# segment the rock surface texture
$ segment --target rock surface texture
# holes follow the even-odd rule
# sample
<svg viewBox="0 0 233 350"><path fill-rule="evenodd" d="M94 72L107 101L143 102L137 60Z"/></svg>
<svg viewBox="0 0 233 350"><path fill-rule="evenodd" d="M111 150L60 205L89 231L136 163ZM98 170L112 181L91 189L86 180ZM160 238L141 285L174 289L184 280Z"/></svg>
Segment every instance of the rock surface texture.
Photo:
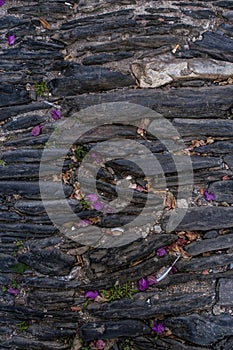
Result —
<svg viewBox="0 0 233 350"><path fill-rule="evenodd" d="M54 0L24 1L6 0L0 3L0 221L0 348L15 350L85 350L89 349L136 350L216 350L233 348L233 73L233 1L149 0ZM169 265L169 273L162 275Z"/></svg>

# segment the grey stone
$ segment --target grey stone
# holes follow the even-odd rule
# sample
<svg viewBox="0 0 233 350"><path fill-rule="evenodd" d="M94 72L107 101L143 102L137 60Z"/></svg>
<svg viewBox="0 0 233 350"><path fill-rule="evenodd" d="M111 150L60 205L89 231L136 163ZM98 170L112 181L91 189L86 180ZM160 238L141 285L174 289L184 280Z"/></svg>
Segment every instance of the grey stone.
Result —
<svg viewBox="0 0 233 350"><path fill-rule="evenodd" d="M218 294L218 303L219 305L228 306L232 306L233 304L233 287L232 283L233 283L232 279L228 278L221 278L219 279Z"/></svg>
<svg viewBox="0 0 233 350"><path fill-rule="evenodd" d="M214 194L215 196L215 200L219 202L222 202L233 203L233 180L228 180L226 181L218 181L211 184L210 185L208 189L209 192Z"/></svg>
<svg viewBox="0 0 233 350"><path fill-rule="evenodd" d="M123 74L119 72L110 70L96 66L90 67L88 66L74 65L74 69L72 66L68 69L64 78L56 78L50 82L49 86L54 95L65 96L84 93L89 92L93 92L101 90L103 91L130 86L134 85L134 79L129 75Z"/></svg>
<svg viewBox="0 0 233 350"><path fill-rule="evenodd" d="M119 321L99 322L91 323L87 323L79 329L79 333L83 340L88 341L96 339L111 339L124 336L131 337L135 337L139 335L147 334L151 334L151 328L147 326L144 322L137 320L123 320Z"/></svg>
<svg viewBox="0 0 233 350"><path fill-rule="evenodd" d="M227 234L223 235L219 235L218 237L206 240L203 240L195 242L190 243L185 249L189 255L193 256L201 254L205 252L219 250L230 248L233 246L233 234Z"/></svg>
<svg viewBox="0 0 233 350"><path fill-rule="evenodd" d="M186 272L190 273L192 271L202 271L208 269L213 269L219 267L225 267L231 263L232 262L233 254L229 253L223 253L218 255L214 254L210 256L204 257L193 257L191 260L187 261L181 261L177 262L177 266L178 270L182 272Z"/></svg>
<svg viewBox="0 0 233 350"><path fill-rule="evenodd" d="M203 235L203 239L212 239L218 237L218 232L216 230L212 230L207 232Z"/></svg>
<svg viewBox="0 0 233 350"><path fill-rule="evenodd" d="M154 110L169 118L195 118L219 118L226 117L228 111L232 104L232 94L233 88L232 84L227 86L215 86L196 89L184 88L167 90L165 95L162 91L150 89L126 89L123 94L120 92L110 92L107 94L92 94L65 98L63 104L63 109L74 112L99 103L105 103L119 101L126 101L139 104L153 109ZM200 126L199 131L202 130L201 134L208 131ZM217 129L221 134L221 127ZM204 119L202 123L206 122ZM231 122L225 121L229 124Z"/></svg>
<svg viewBox="0 0 233 350"><path fill-rule="evenodd" d="M16 263L17 262L15 258L10 255L2 254L1 252L0 257L0 271L6 273L12 273L12 269L11 269Z"/></svg>
<svg viewBox="0 0 233 350"><path fill-rule="evenodd" d="M53 276L58 275L58 276L70 274L69 273L72 267L75 262L75 258L64 253L57 249L52 246L52 247L44 249L38 249L37 251L35 248L32 252L28 252L24 253L19 256L19 261L29 265L37 271L43 274Z"/></svg>
<svg viewBox="0 0 233 350"><path fill-rule="evenodd" d="M173 229L178 217L184 217L178 225L176 223L176 230L188 230L192 231L195 230L204 231L214 229L230 228L233 227L233 207L222 207L220 206L216 207L212 207L209 206L205 207L197 207L191 208L186 211L179 209L175 210L170 215L169 213L165 215L164 220L162 227L165 230L169 232L172 227ZM169 226L167 224L170 219Z"/></svg>
<svg viewBox="0 0 233 350"><path fill-rule="evenodd" d="M226 336L233 336L233 320L231 316L225 315L219 315L217 318L213 316L201 316L194 314L184 317L173 317L167 320L166 320L165 324L169 327L174 335L191 343L203 346L209 346L218 340Z"/></svg>
<svg viewBox="0 0 233 350"><path fill-rule="evenodd" d="M223 12L223 17L229 20L229 21L233 21L233 11L231 10L232 11L227 11Z"/></svg>
<svg viewBox="0 0 233 350"><path fill-rule="evenodd" d="M162 56L148 63L133 63L131 67L134 75L139 83L140 88L154 88L159 87L177 80L181 80L208 79L212 80L216 79L220 76L226 79L233 74L233 63L227 62L220 62L216 60L197 58L191 59L187 61L183 59L174 59L172 55L168 55Z"/></svg>
<svg viewBox="0 0 233 350"><path fill-rule="evenodd" d="M129 299L123 299L111 302L112 303L105 303L100 305L96 303L89 305L87 309L94 316L105 319L113 318L128 319L142 319L154 318L160 315L167 316L191 312L198 310L208 309L212 301L214 293L213 289L209 288L203 293L200 289L201 285L196 287L196 291L192 291L191 293L173 293L170 295L157 291L147 292L135 294L133 300Z"/></svg>

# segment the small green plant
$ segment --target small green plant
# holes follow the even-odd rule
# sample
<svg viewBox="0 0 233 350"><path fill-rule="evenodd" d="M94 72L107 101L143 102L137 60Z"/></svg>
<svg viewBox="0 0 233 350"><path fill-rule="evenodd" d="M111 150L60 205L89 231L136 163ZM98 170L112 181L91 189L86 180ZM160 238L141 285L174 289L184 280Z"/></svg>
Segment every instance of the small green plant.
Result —
<svg viewBox="0 0 233 350"><path fill-rule="evenodd" d="M134 342L132 340L128 339L127 340L126 338L125 343L123 347L123 350L132 350L133 348Z"/></svg>
<svg viewBox="0 0 233 350"><path fill-rule="evenodd" d="M37 96L42 97L47 93L49 92L48 86L47 85L45 81L43 80L35 84L35 88L36 94Z"/></svg>
<svg viewBox="0 0 233 350"><path fill-rule="evenodd" d="M17 263L11 267L11 270L15 272L16 273L22 274L23 273L28 269L28 266L26 264L22 263Z"/></svg>
<svg viewBox="0 0 233 350"><path fill-rule="evenodd" d="M133 289L129 281L123 285L120 285L116 283L114 286L107 290L101 290L101 295L103 295L104 299L109 302L120 299L124 298L128 298L133 299L133 294L137 292L137 290Z"/></svg>
<svg viewBox="0 0 233 350"><path fill-rule="evenodd" d="M81 162L83 160L87 153L84 149L83 146L79 145L74 152L78 162Z"/></svg>
<svg viewBox="0 0 233 350"><path fill-rule="evenodd" d="M23 245L23 241L21 240L17 240L16 239L15 244L19 251L23 250L24 246Z"/></svg>
<svg viewBox="0 0 233 350"><path fill-rule="evenodd" d="M2 159L0 159L0 166L5 167L6 166L6 162Z"/></svg>
<svg viewBox="0 0 233 350"><path fill-rule="evenodd" d="M4 294L6 292L8 288L4 285L3 287L2 285L2 289L1 289Z"/></svg>
<svg viewBox="0 0 233 350"><path fill-rule="evenodd" d="M90 349L88 343L87 343L81 339L80 340L80 345L82 345L82 350L89 350Z"/></svg>
<svg viewBox="0 0 233 350"><path fill-rule="evenodd" d="M28 322L23 321L21 322L16 324L16 327L19 332L21 332L26 331L29 327L30 326L26 323Z"/></svg>
<svg viewBox="0 0 233 350"><path fill-rule="evenodd" d="M16 289L19 287L17 286L19 286L17 281L16 280L12 280L11 282L11 286Z"/></svg>
<svg viewBox="0 0 233 350"><path fill-rule="evenodd" d="M89 209L89 203L87 201L87 199L86 201L83 197L80 201L81 204L83 209L85 210Z"/></svg>

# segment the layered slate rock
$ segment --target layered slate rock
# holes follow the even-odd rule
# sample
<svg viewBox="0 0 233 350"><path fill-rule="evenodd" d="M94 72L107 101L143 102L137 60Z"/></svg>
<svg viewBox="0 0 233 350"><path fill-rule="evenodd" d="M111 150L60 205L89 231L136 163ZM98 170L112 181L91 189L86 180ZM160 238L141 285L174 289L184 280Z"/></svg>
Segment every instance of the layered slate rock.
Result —
<svg viewBox="0 0 233 350"><path fill-rule="evenodd" d="M79 65L75 65L68 68L64 74L66 76L63 78L56 78L50 82L50 88L54 95L63 96L80 94L88 92L104 91L108 90L112 90L117 88L121 88L134 85L134 79L129 75L125 75L119 72L110 71L108 69L96 66L97 67L87 67Z"/></svg>
<svg viewBox="0 0 233 350"><path fill-rule="evenodd" d="M177 209L176 213L174 210L173 215L174 219L172 217L170 214L167 214L167 218L166 215L163 225L164 229L169 230L166 223L170 217L170 224L172 227L172 220L175 220L177 215L184 216L183 220L179 224L176 229L179 230L195 230L206 231L206 229L220 229L224 227L227 228L231 228L233 225L233 207L212 207L208 206L206 207L201 207L191 208L186 211L183 209Z"/></svg>
<svg viewBox="0 0 233 350"><path fill-rule="evenodd" d="M220 62L216 60L197 58L188 60L180 59L174 59L171 54L163 57L161 57L148 63L133 63L131 68L133 73L137 80L141 88L156 88L167 84L173 82L185 80L217 80L220 76L223 80L232 76L233 72L233 64L229 62Z"/></svg>
<svg viewBox="0 0 233 350"><path fill-rule="evenodd" d="M3 349L40 349L75 350L92 346L90 342L104 339L107 349L164 350L229 350L233 349L232 318L232 190L233 168L232 145L232 70L233 6L231 0L205 1L187 1L163 0L158 2L129 0L80 0L18 1L11 0L0 6L1 58L0 81L0 280L0 342ZM88 207L80 194L79 179L85 190L96 187L99 197L109 204L117 198L133 196L131 202L120 211L107 213ZM66 149L50 143L51 133L59 135L59 131L74 114L79 124L77 129L82 136ZM108 296L114 288L118 290L131 287L131 298L122 298L109 302L100 298L85 307L85 292L95 290ZM170 273L163 280L150 286L143 292L138 292L138 280L163 271L174 262L178 251L182 255ZM91 161L85 174L79 175L83 157L97 146L108 157L105 163L96 158ZM176 133L161 133L159 117L168 119ZM165 332L156 339L151 329L155 319L166 326ZM173 215L174 221L179 210L184 220L170 232L167 219ZM44 175L39 184L39 167L45 145L50 148L44 161ZM112 113L103 109L97 118L96 113L102 103L111 103ZM56 108L63 114L60 121L53 120L50 112ZM32 136L32 128L43 125L40 136ZM156 129L150 129L151 114L157 115ZM85 108L92 106L95 112L85 120ZM214 195L214 200L207 201L204 194L205 190ZM15 35L15 44L8 45L8 35ZM70 142L72 129L60 143ZM83 227L78 226L89 219L96 223ZM84 119L92 131L87 132L81 123ZM144 157L141 152L142 146L148 150L148 156ZM57 166L61 169L54 177L51 173ZM42 92L37 89L43 85L48 87ZM143 107L149 107L151 111L145 114ZM116 140L125 140L122 148ZM43 187L43 202L39 187ZM146 180L145 172L152 176ZM163 251L170 253L159 257Z"/></svg>
<svg viewBox="0 0 233 350"><path fill-rule="evenodd" d="M146 334L150 334L151 330L148 326L141 321L137 320L123 320L125 321L106 322L108 323L102 322L88 323L80 328L80 334L83 340L88 341L98 339L108 339L115 338L121 336L134 337L140 335Z"/></svg>
<svg viewBox="0 0 233 350"><path fill-rule="evenodd" d="M195 314L185 317L174 317L167 321L166 323L172 330L175 335L182 339L185 339L190 342L196 344L204 346L208 346L220 339L225 335L232 335L232 320L231 316L225 315L220 315L217 319L213 316L200 316Z"/></svg>
<svg viewBox="0 0 233 350"><path fill-rule="evenodd" d="M218 293L218 304L226 306L231 306L232 304L233 297L232 292L232 280L229 278L223 278L219 280Z"/></svg>

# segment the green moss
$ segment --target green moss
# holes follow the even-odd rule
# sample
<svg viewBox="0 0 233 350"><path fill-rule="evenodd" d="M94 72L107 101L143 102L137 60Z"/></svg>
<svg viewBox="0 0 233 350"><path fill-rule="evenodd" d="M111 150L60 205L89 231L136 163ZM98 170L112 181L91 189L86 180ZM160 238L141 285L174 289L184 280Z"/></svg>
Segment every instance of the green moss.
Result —
<svg viewBox="0 0 233 350"><path fill-rule="evenodd" d="M35 87L36 95L40 97L42 97L47 93L49 92L48 86L47 86L46 82L42 80L43 81L41 81L37 83L35 83Z"/></svg>

